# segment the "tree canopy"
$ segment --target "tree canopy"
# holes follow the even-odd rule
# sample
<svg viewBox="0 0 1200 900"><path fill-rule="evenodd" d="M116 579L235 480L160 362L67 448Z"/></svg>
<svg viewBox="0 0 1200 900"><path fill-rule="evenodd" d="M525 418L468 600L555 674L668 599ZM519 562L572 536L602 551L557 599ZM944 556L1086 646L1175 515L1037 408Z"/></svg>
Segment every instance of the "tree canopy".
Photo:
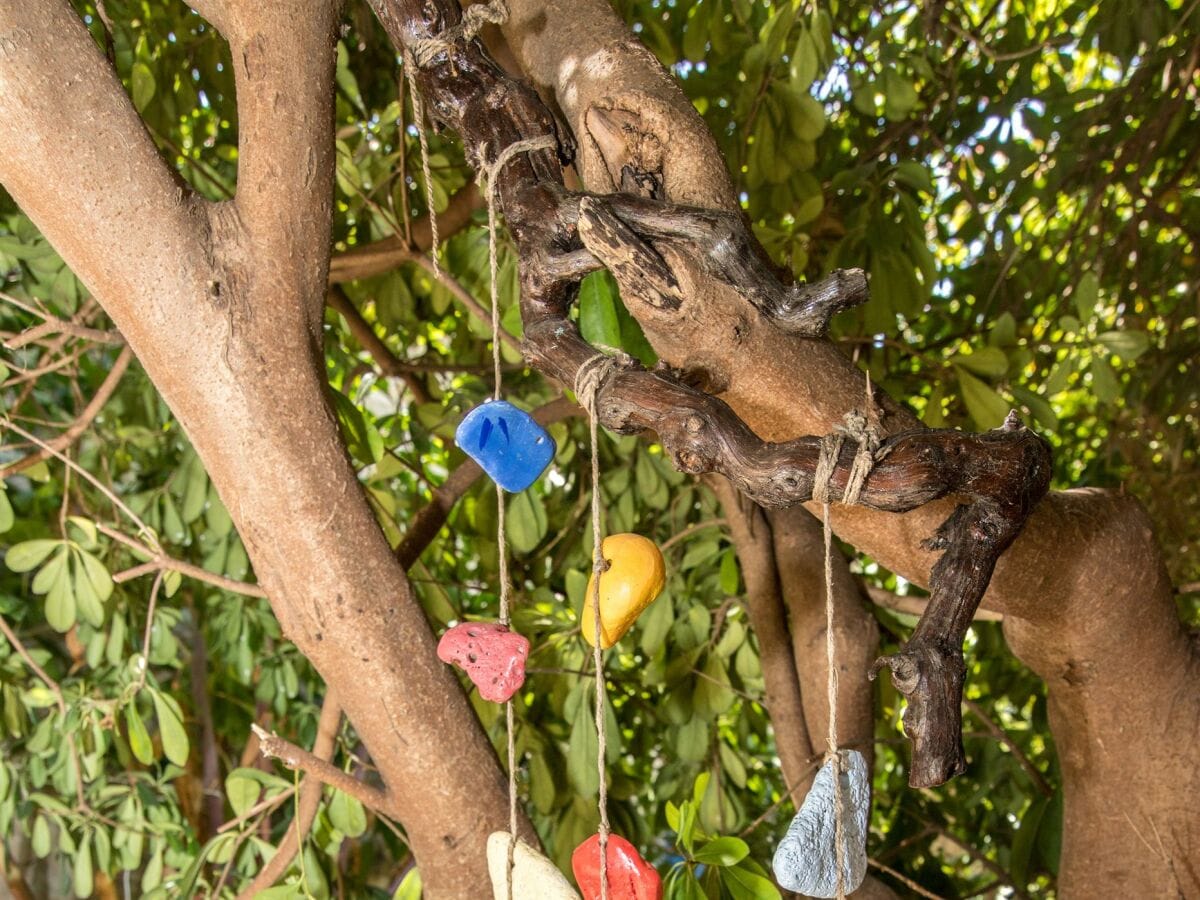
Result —
<svg viewBox="0 0 1200 900"><path fill-rule="evenodd" d="M1054 487L1117 487L1145 503L1166 556L1184 623L1200 625L1200 377L1200 191L1200 11L1186 0L949 0L943 3L762 0L620 0L617 11L678 81L716 138L753 231L779 269L812 282L839 266L870 273L871 302L835 320L831 339L930 426L985 431L1013 410L1054 445ZM4 334L0 611L0 831L8 880L37 896L233 896L246 887L299 820L298 779L257 758L252 722L310 748L324 730L333 764L370 782L373 765L349 723L320 724L326 685L275 620L232 519L181 426L83 284L6 193L0 192L0 329ZM468 477L452 435L463 414L492 393L486 217L458 137L428 131L430 184L424 182L418 124L391 45L365 2L347 3L336 50L336 164L331 283L323 327L326 372L344 441L380 526L403 561L433 629L496 614L496 498L488 479ZM707 480L681 474L653 440L600 433L606 529L653 537L667 556L667 589L610 657L608 742L612 820L668 877L668 897L775 897L752 863L766 864L795 807L780 772L757 640L745 609L746 580L726 515ZM885 678L875 684L874 874L900 895L1054 896L1062 840L1062 787L1042 681L1010 655L998 621L976 620L967 639L966 773L938 788L910 790L899 694ZM502 237L499 278L506 398L541 415L559 447L547 477L506 501L518 630L534 645L517 735L524 805L550 857L568 872L571 851L596 828L597 750L588 649L577 632L591 555L587 422L558 386L522 363L517 252ZM115 67L159 150L192 190L213 201L232 198L237 182L239 121L229 44L185 4L112 0L73 5ZM419 897L420 882L403 829L328 786L295 864L266 897ZM658 358L606 271L585 278L576 310L584 339L652 363ZM853 574L869 587L885 653L911 633L918 588L847 545ZM498 752L505 743L502 707L470 697ZM428 260L428 195L442 227L441 279Z"/></svg>

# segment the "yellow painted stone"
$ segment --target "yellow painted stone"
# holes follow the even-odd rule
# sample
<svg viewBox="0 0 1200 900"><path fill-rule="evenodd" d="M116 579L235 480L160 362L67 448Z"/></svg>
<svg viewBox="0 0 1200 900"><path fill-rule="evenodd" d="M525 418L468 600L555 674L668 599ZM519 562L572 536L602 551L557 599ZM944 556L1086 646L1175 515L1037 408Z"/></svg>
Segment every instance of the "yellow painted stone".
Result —
<svg viewBox="0 0 1200 900"><path fill-rule="evenodd" d="M579 896L567 879L550 860L522 840L517 840L514 852L512 876L512 897L516 900L524 898L542 900L579 900ZM495 900L508 900L507 884L508 848L511 838L509 832L499 831L489 835L487 846L488 867Z"/></svg>
<svg viewBox="0 0 1200 900"><path fill-rule="evenodd" d="M643 610L659 596L665 584L665 564L659 548L647 538L632 533L613 534L602 540L602 553L611 566L600 577L601 648L606 649L614 645L629 629ZM588 644L595 645L595 623L594 616L595 590L594 575L588 581L582 614L581 631Z"/></svg>

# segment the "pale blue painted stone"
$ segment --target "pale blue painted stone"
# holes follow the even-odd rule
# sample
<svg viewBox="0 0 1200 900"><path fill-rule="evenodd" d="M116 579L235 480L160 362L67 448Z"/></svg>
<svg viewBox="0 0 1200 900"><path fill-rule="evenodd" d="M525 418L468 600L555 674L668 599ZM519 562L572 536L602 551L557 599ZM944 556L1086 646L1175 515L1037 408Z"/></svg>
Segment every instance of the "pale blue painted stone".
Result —
<svg viewBox="0 0 1200 900"><path fill-rule="evenodd" d="M820 769L808 794L775 853L773 861L774 874L781 887L810 897L833 898L837 896L837 870L835 842L834 762L830 759ZM841 776L843 811L843 889L848 894L857 889L864 880L867 868L866 838L868 830L870 802L870 775L864 756L856 750L843 751L843 770Z"/></svg>
<svg viewBox="0 0 1200 900"><path fill-rule="evenodd" d="M552 460L556 451L555 441L529 414L505 401L493 399L470 411L460 424L455 435L456 444L469 456L504 490L516 493L524 490L534 483Z"/></svg>

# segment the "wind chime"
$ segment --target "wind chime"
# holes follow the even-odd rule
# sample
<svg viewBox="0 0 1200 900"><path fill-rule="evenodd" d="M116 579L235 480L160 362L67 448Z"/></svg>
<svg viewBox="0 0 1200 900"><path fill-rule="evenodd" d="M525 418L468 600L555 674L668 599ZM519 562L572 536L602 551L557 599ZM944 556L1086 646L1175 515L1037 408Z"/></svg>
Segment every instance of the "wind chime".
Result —
<svg viewBox="0 0 1200 900"><path fill-rule="evenodd" d="M554 439L527 413L503 399L497 276L495 188L500 171L518 154L557 147L554 137L547 135L510 144L489 163L486 145L480 151L479 179L487 207L493 356L495 390L492 398L469 412L456 430L455 441L495 482L498 508L499 608L496 623L463 622L447 630L438 644L439 659L462 667L485 700L505 704L510 828L490 835L486 851L495 899L579 900L579 895L551 861L519 838L513 698L523 685L530 641L512 629L504 494L524 491L537 481L557 453ZM619 641L665 586L665 564L660 550L651 540L636 534L602 535L596 393L617 368L616 360L598 352L580 368L573 388L588 416L591 452L593 567L581 616L581 635L594 651L599 831L582 842L572 854L572 871L585 900L662 900L662 882L657 872L627 839L611 833L607 810L604 651ZM825 440L813 498L823 502L826 558L829 757L776 852L773 867L781 886L816 897L841 898L858 887L865 874L870 775L860 752L838 748L828 487L846 433L859 439L860 452L841 502L854 503L879 447L871 432L844 430ZM419 137L437 272L437 236L427 144L414 70L457 42L472 38L485 21L503 22L503 1L469 7L462 23L442 35L417 42L404 59Z"/></svg>

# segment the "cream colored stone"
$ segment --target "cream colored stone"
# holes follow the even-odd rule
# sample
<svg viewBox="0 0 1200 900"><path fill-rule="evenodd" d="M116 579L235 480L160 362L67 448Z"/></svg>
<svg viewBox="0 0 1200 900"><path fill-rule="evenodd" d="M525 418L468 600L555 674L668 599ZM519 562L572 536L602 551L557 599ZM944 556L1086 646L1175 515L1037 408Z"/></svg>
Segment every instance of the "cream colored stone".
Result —
<svg viewBox="0 0 1200 900"><path fill-rule="evenodd" d="M516 844L512 876L512 900L581 900L566 878L549 859L523 841L519 839ZM495 900L508 900L507 885L507 851L511 839L508 832L498 831L489 836L487 847L488 865Z"/></svg>

